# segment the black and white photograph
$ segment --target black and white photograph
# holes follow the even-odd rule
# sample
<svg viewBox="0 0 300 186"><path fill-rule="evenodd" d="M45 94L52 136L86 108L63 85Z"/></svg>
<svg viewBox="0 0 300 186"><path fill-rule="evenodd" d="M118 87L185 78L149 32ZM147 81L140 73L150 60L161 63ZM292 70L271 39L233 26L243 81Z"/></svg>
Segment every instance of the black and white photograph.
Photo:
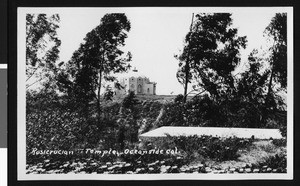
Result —
<svg viewBox="0 0 300 186"><path fill-rule="evenodd" d="M17 65L18 73L17 82L18 110L17 136L18 180L201 180L278 179L289 180L293 178L293 7L117 7L63 8L55 7L41 8L18 7L18 48Z"/></svg>

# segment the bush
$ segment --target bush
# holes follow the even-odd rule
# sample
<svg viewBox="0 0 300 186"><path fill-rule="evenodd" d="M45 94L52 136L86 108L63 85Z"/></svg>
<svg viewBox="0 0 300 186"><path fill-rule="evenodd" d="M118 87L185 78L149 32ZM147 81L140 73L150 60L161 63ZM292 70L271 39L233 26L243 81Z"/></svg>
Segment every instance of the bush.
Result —
<svg viewBox="0 0 300 186"><path fill-rule="evenodd" d="M287 142L286 138L281 138L283 139L273 139L272 142L275 146L282 147L286 147L287 143Z"/></svg>
<svg viewBox="0 0 300 186"><path fill-rule="evenodd" d="M138 99L137 101L136 96L134 93L135 92L130 91L128 95L124 98L122 102L122 106L125 108L131 108L138 103Z"/></svg>
<svg viewBox="0 0 300 186"><path fill-rule="evenodd" d="M242 97L238 98L228 96L217 99L212 98L207 95L201 96L197 96L185 103L180 101L181 97L179 94L173 103L168 103L164 105L164 116L161 118L159 126L191 126L214 127L232 127L255 128L279 128L283 136L286 136L286 111L269 111L262 103L254 103Z"/></svg>
<svg viewBox="0 0 300 186"><path fill-rule="evenodd" d="M175 103L182 102L184 98L185 97L181 94L180 94L176 96L174 100Z"/></svg>
<svg viewBox="0 0 300 186"><path fill-rule="evenodd" d="M221 112L220 108L212 99L205 95L204 97L198 96L191 100L185 103L180 102L170 103L166 104L164 108L165 112L164 115L160 121L160 126L201 126L210 127L223 126L226 121L226 116ZM217 115L219 117L214 117Z"/></svg>
<svg viewBox="0 0 300 186"><path fill-rule="evenodd" d="M186 126L185 112L185 108L184 104L176 103L167 103L164 108L165 112L164 112L163 116L159 122L158 126Z"/></svg>
<svg viewBox="0 0 300 186"><path fill-rule="evenodd" d="M267 166L273 169L277 169L277 172L281 173L286 172L287 164L287 160L286 153L278 153L273 156L271 156L265 159L265 161L260 163L260 165L265 166Z"/></svg>
<svg viewBox="0 0 300 186"><path fill-rule="evenodd" d="M58 109L54 110L51 109L38 112L32 113L27 114L26 121L26 133L27 137L26 140L27 148L27 152L32 150L32 148L36 148L40 150L54 150L56 149L67 150L75 148L77 143L84 141L85 136L81 133L85 127L86 123L85 119L79 117L76 113L72 113L64 111Z"/></svg>
<svg viewBox="0 0 300 186"><path fill-rule="evenodd" d="M39 150L73 150L77 148L89 148L94 147L98 143L100 138L98 125L95 118L91 116L87 118L80 109L71 108L68 101L54 93L46 93L42 92L38 93L34 92L27 92L26 107L26 143L27 159L28 163L35 160L36 157L31 155L32 148L36 148ZM87 109L84 113L88 113Z"/></svg>
<svg viewBox="0 0 300 186"><path fill-rule="evenodd" d="M205 96L198 96L194 97L191 101L186 102L186 106L187 114L186 112L187 117L187 121L189 124L189 126L194 126L211 127L224 126L225 121L226 123L226 118L222 112L221 107L207 95L203 95Z"/></svg>

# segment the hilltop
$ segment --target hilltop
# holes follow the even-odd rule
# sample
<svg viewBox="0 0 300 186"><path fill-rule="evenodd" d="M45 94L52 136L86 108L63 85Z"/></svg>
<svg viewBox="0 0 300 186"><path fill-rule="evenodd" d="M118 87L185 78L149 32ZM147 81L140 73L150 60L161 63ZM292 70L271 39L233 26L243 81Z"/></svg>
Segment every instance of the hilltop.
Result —
<svg viewBox="0 0 300 186"><path fill-rule="evenodd" d="M136 95L136 99L141 102L148 101L152 101L162 103L166 103L173 102L177 95ZM116 102L119 102L123 100L125 98L123 97L120 97L112 99ZM192 96L188 96L188 100L192 99Z"/></svg>

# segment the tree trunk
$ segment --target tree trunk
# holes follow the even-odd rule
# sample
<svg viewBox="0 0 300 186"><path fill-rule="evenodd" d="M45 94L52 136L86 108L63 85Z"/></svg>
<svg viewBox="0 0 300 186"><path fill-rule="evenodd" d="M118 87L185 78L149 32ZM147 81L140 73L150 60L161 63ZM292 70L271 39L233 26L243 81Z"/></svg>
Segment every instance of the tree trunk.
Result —
<svg viewBox="0 0 300 186"><path fill-rule="evenodd" d="M100 92L101 90L102 76L102 72L103 71L99 70L99 82L98 86L97 101L97 111L98 121L99 125L101 121L100 120L101 108L100 105L101 107L100 100L100 94L101 96Z"/></svg>
<svg viewBox="0 0 300 186"><path fill-rule="evenodd" d="M187 95L188 84L189 78L188 80L189 76L189 59L186 63L185 68L185 81L184 92L183 103L186 103Z"/></svg>
<svg viewBox="0 0 300 186"><path fill-rule="evenodd" d="M273 76L274 72L273 74L273 69L272 69L269 83L268 88L267 98L268 100L272 91L272 84Z"/></svg>
<svg viewBox="0 0 300 186"><path fill-rule="evenodd" d="M189 72L190 68L189 67L190 60L190 56L188 53L188 58L186 62L185 69L185 81L184 92L183 103L186 103L187 97L188 82L189 80ZM192 32L192 28L193 24L194 12L192 15L192 19L190 27L190 32ZM191 37L190 39L191 35L189 38L189 43L191 39Z"/></svg>
<svg viewBox="0 0 300 186"><path fill-rule="evenodd" d="M105 47L103 47L103 52L101 58L102 56L102 62L100 59L99 74L99 79L97 99L97 108L98 122L99 126L101 122L100 113L101 115L101 107L100 96L102 80L102 73L103 73L102 71L105 59L104 54L105 56Z"/></svg>

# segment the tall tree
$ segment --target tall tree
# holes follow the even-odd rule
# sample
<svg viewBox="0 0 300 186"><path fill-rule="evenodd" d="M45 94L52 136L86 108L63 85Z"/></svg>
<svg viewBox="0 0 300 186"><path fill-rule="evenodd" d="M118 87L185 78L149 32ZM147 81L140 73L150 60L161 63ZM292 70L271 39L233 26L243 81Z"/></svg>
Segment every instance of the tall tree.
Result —
<svg viewBox="0 0 300 186"><path fill-rule="evenodd" d="M186 35L184 48L182 53L177 58L179 61L179 70L177 74L179 81L184 82L194 80L198 83L193 88L199 91L206 91L216 98L229 91L234 89L234 80L232 73L240 62L239 49L246 47L246 37L237 37L237 28L231 28L232 23L231 14L227 13L215 13L213 14L201 13L196 15L196 20L195 20L191 31Z"/></svg>
<svg viewBox="0 0 300 186"><path fill-rule="evenodd" d="M98 115L100 115L101 89L104 85L105 82L113 82L117 83L117 79L113 74L127 71L130 66L128 62L131 60L131 55L129 51L126 56L122 55L125 53L120 48L125 45L125 40L130 29L130 23L125 14L113 13L115 14L106 14L101 20L98 26L86 35L84 42L80 45L79 49L74 52L72 58L66 65L66 71L61 73L58 78L59 79L59 83L63 89L62 90L66 91L70 94L74 95L77 99L85 102L96 101L97 105Z"/></svg>
<svg viewBox="0 0 300 186"><path fill-rule="evenodd" d="M185 70L184 71L183 77L181 77L184 82L184 91L183 102L186 102L187 97L187 93L189 80L188 79L190 78L183 78L185 77L189 77L190 65L189 66L190 60L189 56L188 56L185 62L185 67L181 70ZM192 21L190 27L190 33L192 30L193 24L194 14L193 12L192 17ZM177 76L177 77L180 82L180 76L178 76L181 72L180 69L177 74ZM190 42L190 39L192 38L188 38L187 42Z"/></svg>
<svg viewBox="0 0 300 186"><path fill-rule="evenodd" d="M259 54L258 50L254 49L250 54L248 57L248 62L249 68L245 72L241 73L241 77L237 82L237 98L243 101L249 102L257 106L263 103L265 98L266 92L266 87L268 79L269 73L268 71L262 71L263 66L263 62L261 61L265 60L259 56Z"/></svg>
<svg viewBox="0 0 300 186"><path fill-rule="evenodd" d="M48 16L45 14L27 14L26 17L26 79L26 87L28 88L36 83L40 82L48 82L49 78L53 77L53 73L55 73L56 68L55 64L59 57L59 49L61 42L57 36L57 30L59 27L60 18L58 14L55 14Z"/></svg>
<svg viewBox="0 0 300 186"><path fill-rule="evenodd" d="M287 14L285 13L276 13L267 27L265 31L273 43L271 47L270 48L270 52L271 54L269 59L270 67L270 73L268 89L268 99L273 91L273 87L274 83L279 83L281 86L281 88L285 89L287 85Z"/></svg>
<svg viewBox="0 0 300 186"><path fill-rule="evenodd" d="M283 99L273 91L269 96L267 92L269 84L270 72L269 68L266 70L264 66L265 57L260 54L257 50L253 50L248 57L248 62L249 68L244 72L240 74L241 76L237 81L237 90L234 95L234 100L236 100L238 104L234 104L237 111L232 113L239 113L236 115L242 119L240 123L246 126L257 127L267 126L270 122L270 120L277 122L281 120L285 109L285 104ZM285 123L279 123L283 125ZM266 98L268 99L266 102Z"/></svg>

